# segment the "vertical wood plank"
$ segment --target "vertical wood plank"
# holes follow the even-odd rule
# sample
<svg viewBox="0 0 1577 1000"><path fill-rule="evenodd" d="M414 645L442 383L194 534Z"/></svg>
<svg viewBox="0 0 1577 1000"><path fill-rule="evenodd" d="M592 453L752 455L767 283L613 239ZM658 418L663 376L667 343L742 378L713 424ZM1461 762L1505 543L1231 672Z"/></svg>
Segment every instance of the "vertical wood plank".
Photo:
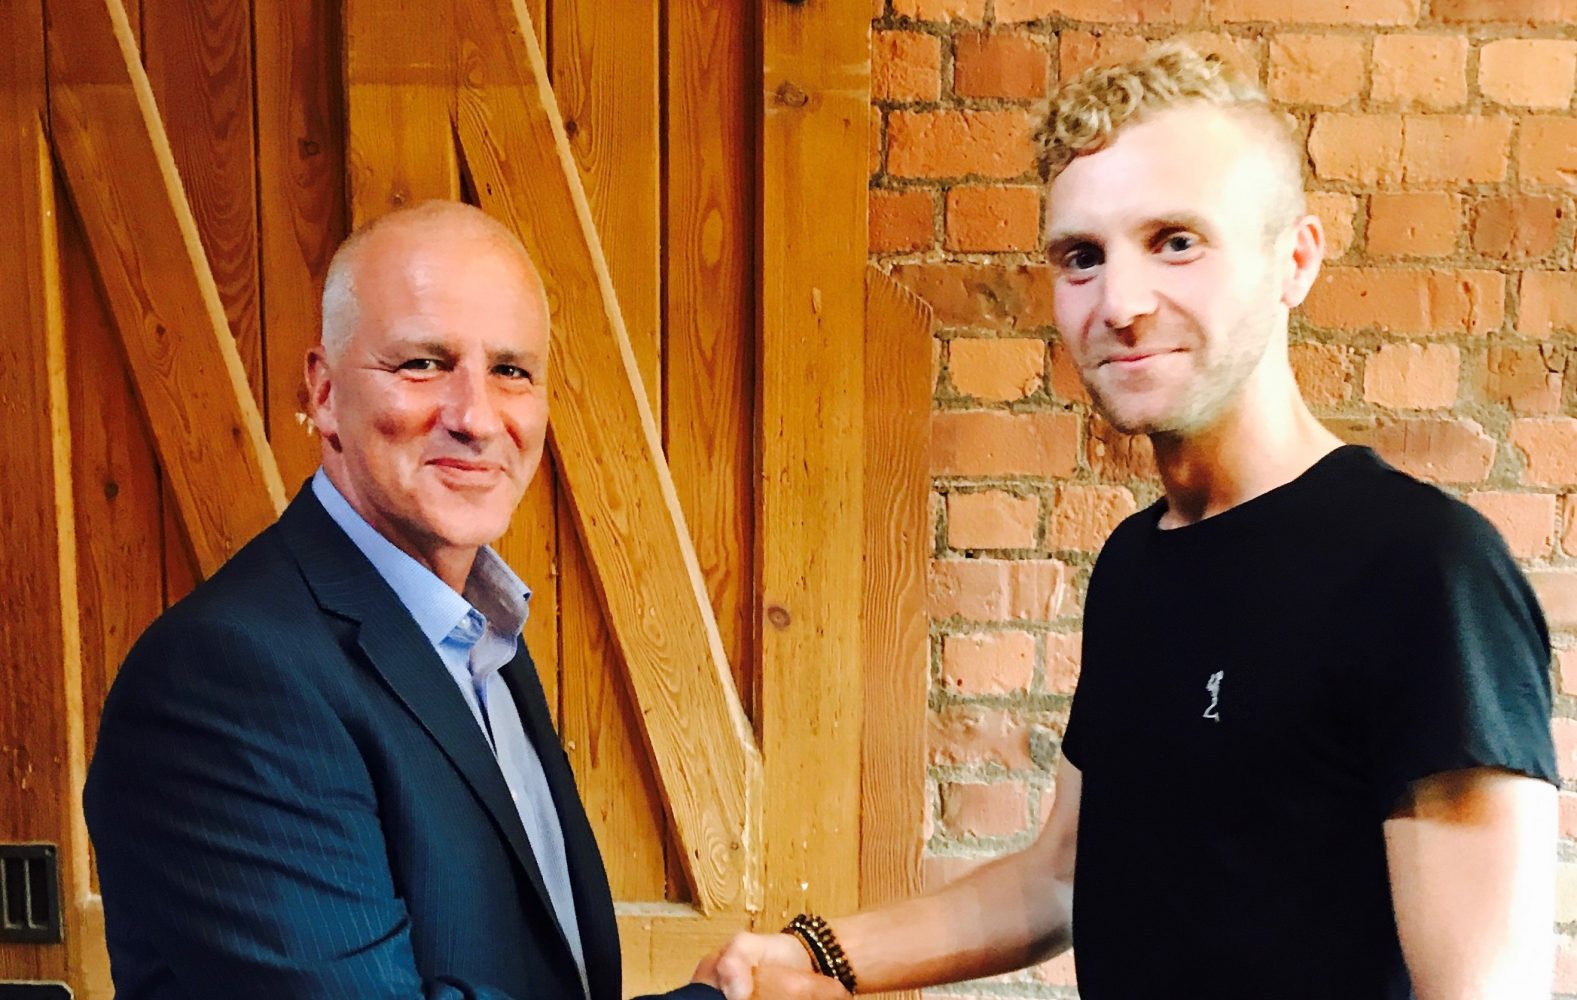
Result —
<svg viewBox="0 0 1577 1000"><path fill-rule="evenodd" d="M867 271L866 358L882 360L865 368L865 556L864 647L865 715L861 768L860 897L864 908L916 895L921 889L929 645L926 600L930 477L928 451L931 402L931 312L925 302L873 267ZM917 990L890 996L918 998Z"/></svg>
<svg viewBox="0 0 1577 1000"><path fill-rule="evenodd" d="M40 0L19 0L0 6L0 37L7 39L8 57L0 62L0 192L0 232L6 233L6 252L0 255L0 315L5 316L6 335L0 338L0 445L7 459L0 463L0 496L5 497L6 556L0 564L0 673L7 695L0 699L0 840L52 842L57 845L68 921L74 919L79 897L87 895L86 837L74 806L83 771L80 662L64 351L51 167L43 127L46 110L44 14ZM9 978L64 979L73 965L67 945L0 945L0 966Z"/></svg>
<svg viewBox="0 0 1577 1000"><path fill-rule="evenodd" d="M276 466L197 233L124 11L117 0L50 0L47 23L50 116L54 145L88 237L95 267L107 295L155 441L201 568L209 573L275 517L285 501Z"/></svg>
<svg viewBox="0 0 1577 1000"><path fill-rule="evenodd" d="M143 60L174 158L254 399L261 405L263 397L263 349L259 309L258 232L250 0L187 0L181 3L155 3L145 9L142 20Z"/></svg>
<svg viewBox="0 0 1577 1000"><path fill-rule="evenodd" d="M625 664L665 800L700 907L707 912L749 907L757 900L759 758L735 694L717 630L606 264L523 0L468 0L457 7L463 25L458 132L482 207L503 220L541 260L554 262L544 269L555 326L551 375L555 409L550 432L560 470L571 488L571 511L591 561L598 596Z"/></svg>
<svg viewBox="0 0 1577 1000"><path fill-rule="evenodd" d="M659 10L655 0L617 5L564 0L556 5L548 29L553 87L569 142L603 247L652 413L661 414L661 248L658 73ZM564 639L563 740L579 749L571 754L587 807L602 842L630 845L608 859L610 884L620 900L662 900L666 892L662 801L640 736L640 725L599 603L579 536L561 528Z"/></svg>
<svg viewBox="0 0 1577 1000"><path fill-rule="evenodd" d="M461 190L451 122L453 103L454 20L451 3L428 0L344 0L346 94L348 110L348 160L351 220L356 228L394 207L430 199L457 199Z"/></svg>
<svg viewBox="0 0 1577 1000"><path fill-rule="evenodd" d="M667 13L665 243L666 275L664 331L666 368L665 445L679 497L689 525L741 701L754 718L753 644L755 613L752 540L754 455L755 275L755 93L758 81L756 0L687 0L669 3Z"/></svg>
<svg viewBox="0 0 1577 1000"><path fill-rule="evenodd" d="M801 909L840 913L858 905L862 702L860 610L862 606L864 366L867 167L864 155L869 103L868 8L863 4L793 4L773 1L763 5L764 106L761 143L761 205L760 479L757 571L765 621L761 624L760 724L765 772L766 922L777 924Z"/></svg>
<svg viewBox="0 0 1577 1000"><path fill-rule="evenodd" d="M561 728L560 579L556 471L552 455L545 453L540 467L517 509L505 534L494 547L532 590L529 615L523 633L523 638L535 664L554 723Z"/></svg>
<svg viewBox="0 0 1577 1000"><path fill-rule="evenodd" d="M319 334L321 288L332 254L347 232L340 25L333 5L315 0L268 0L254 4L257 148L260 201L260 258L263 277L261 315L265 341L265 420L286 489L293 493L319 463L319 441L302 425L304 356Z"/></svg>

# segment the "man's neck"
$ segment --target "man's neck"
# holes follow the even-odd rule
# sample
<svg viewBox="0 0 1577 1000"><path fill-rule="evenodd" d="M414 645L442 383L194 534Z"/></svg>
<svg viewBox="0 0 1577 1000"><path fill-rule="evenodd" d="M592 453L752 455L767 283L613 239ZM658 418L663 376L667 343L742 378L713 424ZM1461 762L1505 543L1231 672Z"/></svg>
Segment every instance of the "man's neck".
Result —
<svg viewBox="0 0 1577 1000"><path fill-rule="evenodd" d="M1257 392L1252 387L1219 421L1200 433L1188 435L1152 435L1157 464L1167 499L1167 509L1160 521L1162 529L1185 526L1225 511L1294 480L1342 443L1310 413L1289 378L1288 385Z"/></svg>

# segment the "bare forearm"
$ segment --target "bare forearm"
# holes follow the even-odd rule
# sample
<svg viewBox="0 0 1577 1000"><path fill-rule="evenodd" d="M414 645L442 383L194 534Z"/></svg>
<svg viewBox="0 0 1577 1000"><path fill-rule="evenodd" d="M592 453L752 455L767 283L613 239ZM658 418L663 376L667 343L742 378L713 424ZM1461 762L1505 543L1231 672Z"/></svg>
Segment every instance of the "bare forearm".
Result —
<svg viewBox="0 0 1577 1000"><path fill-rule="evenodd" d="M989 864L934 893L832 921L832 926L859 978L861 992L910 988L967 980L1021 968L1063 951L1071 942L1071 884L1054 874L1032 848Z"/></svg>

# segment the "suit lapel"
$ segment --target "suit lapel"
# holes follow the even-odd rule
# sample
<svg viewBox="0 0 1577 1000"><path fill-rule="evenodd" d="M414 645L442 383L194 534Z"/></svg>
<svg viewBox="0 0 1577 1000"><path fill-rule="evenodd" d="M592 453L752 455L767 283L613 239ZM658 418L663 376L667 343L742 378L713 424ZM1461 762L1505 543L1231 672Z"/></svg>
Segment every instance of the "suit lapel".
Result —
<svg viewBox="0 0 1577 1000"><path fill-rule="evenodd" d="M533 661L522 642L518 655L500 672L514 696L525 731L540 760L554 803L562 833L592 1000L612 1000L622 995L620 947L611 894L603 861L566 758L560 744Z"/></svg>
<svg viewBox="0 0 1577 1000"><path fill-rule="evenodd" d="M519 815L490 746L444 664L393 591L317 501L309 485L303 488L281 517L279 526L310 588L324 611L358 623L357 642L367 661L399 701L440 748L490 816L498 833L505 839L558 932L567 956L569 949Z"/></svg>

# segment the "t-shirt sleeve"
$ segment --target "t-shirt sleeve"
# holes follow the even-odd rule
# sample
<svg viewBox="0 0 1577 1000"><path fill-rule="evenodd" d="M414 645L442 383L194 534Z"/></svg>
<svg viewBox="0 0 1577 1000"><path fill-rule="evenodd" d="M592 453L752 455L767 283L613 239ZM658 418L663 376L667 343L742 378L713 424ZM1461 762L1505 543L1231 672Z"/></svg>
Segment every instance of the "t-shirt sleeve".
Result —
<svg viewBox="0 0 1577 1000"><path fill-rule="evenodd" d="M1367 595L1355 595L1370 617L1374 637L1369 668L1353 689L1362 696L1376 807L1383 816L1393 813L1410 783L1434 774L1475 767L1499 767L1558 784L1551 728L1550 648L1546 624L1534 593L1495 529L1475 511L1458 501L1442 499L1442 507L1431 512L1434 530L1405 529L1386 551L1369 582L1376 588Z"/></svg>

